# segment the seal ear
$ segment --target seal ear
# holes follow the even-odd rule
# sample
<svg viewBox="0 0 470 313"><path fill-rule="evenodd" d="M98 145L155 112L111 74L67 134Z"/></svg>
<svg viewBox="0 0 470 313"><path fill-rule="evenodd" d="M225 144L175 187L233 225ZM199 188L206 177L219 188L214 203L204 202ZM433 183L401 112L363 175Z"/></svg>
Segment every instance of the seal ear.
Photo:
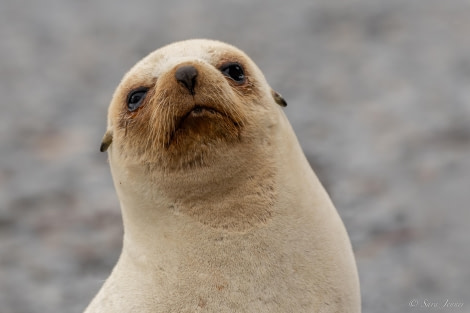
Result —
<svg viewBox="0 0 470 313"><path fill-rule="evenodd" d="M271 90L271 93L276 103L283 107L286 107L287 105L287 103L284 98L280 94L273 90Z"/></svg>
<svg viewBox="0 0 470 313"><path fill-rule="evenodd" d="M107 130L104 135L102 141L100 148L101 153L102 152L105 152L111 144L113 139L113 135L112 130Z"/></svg>

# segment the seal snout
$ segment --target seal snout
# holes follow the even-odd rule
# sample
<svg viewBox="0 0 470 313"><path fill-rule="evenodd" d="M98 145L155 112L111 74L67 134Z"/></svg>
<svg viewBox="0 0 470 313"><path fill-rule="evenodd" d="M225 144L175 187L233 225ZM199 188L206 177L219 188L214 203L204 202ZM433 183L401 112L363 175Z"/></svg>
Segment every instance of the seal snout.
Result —
<svg viewBox="0 0 470 313"><path fill-rule="evenodd" d="M175 72L175 79L181 84L189 91L191 95L194 95L195 93L194 89L196 84L196 80L198 73L197 69L194 66L190 65L186 65L179 67Z"/></svg>

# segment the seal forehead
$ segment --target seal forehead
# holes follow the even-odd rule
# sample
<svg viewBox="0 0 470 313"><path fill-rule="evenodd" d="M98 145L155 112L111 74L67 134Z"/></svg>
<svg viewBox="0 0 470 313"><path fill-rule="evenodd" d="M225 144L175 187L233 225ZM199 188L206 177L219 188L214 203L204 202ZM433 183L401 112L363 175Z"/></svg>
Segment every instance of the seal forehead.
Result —
<svg viewBox="0 0 470 313"><path fill-rule="evenodd" d="M165 55L166 55L168 59L175 58L183 58L188 57L195 58L199 58L203 60L210 61L214 59L222 56L228 53L241 56L244 53L233 46L221 42L209 40L195 39L197 40L190 40L178 42L165 46L155 52L160 52Z"/></svg>

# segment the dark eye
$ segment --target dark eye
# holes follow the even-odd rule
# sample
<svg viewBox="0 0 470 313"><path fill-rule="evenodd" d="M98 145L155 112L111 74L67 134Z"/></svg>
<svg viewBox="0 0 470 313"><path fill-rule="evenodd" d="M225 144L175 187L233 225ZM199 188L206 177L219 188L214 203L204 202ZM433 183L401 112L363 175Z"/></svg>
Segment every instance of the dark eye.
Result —
<svg viewBox="0 0 470 313"><path fill-rule="evenodd" d="M144 88L146 89L140 89L130 92L127 98L127 107L130 112L134 111L140 107L145 97L148 90L148 89Z"/></svg>
<svg viewBox="0 0 470 313"><path fill-rule="evenodd" d="M243 68L240 64L236 63L227 63L229 64L224 64L220 69L223 74L228 77L232 79L236 82L239 83L243 83L245 80L245 76Z"/></svg>

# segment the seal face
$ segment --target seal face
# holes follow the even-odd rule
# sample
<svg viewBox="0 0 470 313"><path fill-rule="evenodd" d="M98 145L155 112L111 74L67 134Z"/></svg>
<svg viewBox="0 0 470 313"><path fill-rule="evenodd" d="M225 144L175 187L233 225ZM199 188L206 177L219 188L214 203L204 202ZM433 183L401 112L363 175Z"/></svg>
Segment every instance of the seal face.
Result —
<svg viewBox="0 0 470 313"><path fill-rule="evenodd" d="M200 51L178 49L174 44L158 50L136 65L126 76L114 96L110 110L110 123L109 127L112 131L112 141L128 158L167 169L182 169L210 164L218 155L216 145L234 146L253 137L253 120L267 109L261 106L265 102L260 95L269 93L262 89L266 85L263 77L245 54L228 45L200 40L197 44ZM101 150L108 149L105 142Z"/></svg>
<svg viewBox="0 0 470 313"><path fill-rule="evenodd" d="M350 243L344 227L331 201L310 167L282 110L286 103L282 96L270 88L262 73L249 57L235 47L217 41L189 40L168 45L154 52L136 64L124 77L114 94L108 112L108 125L99 150L108 152L114 184L120 201L124 227L123 251L111 275L87 309L87 313L102 312L261 312L360 312L360 299L357 273Z"/></svg>

